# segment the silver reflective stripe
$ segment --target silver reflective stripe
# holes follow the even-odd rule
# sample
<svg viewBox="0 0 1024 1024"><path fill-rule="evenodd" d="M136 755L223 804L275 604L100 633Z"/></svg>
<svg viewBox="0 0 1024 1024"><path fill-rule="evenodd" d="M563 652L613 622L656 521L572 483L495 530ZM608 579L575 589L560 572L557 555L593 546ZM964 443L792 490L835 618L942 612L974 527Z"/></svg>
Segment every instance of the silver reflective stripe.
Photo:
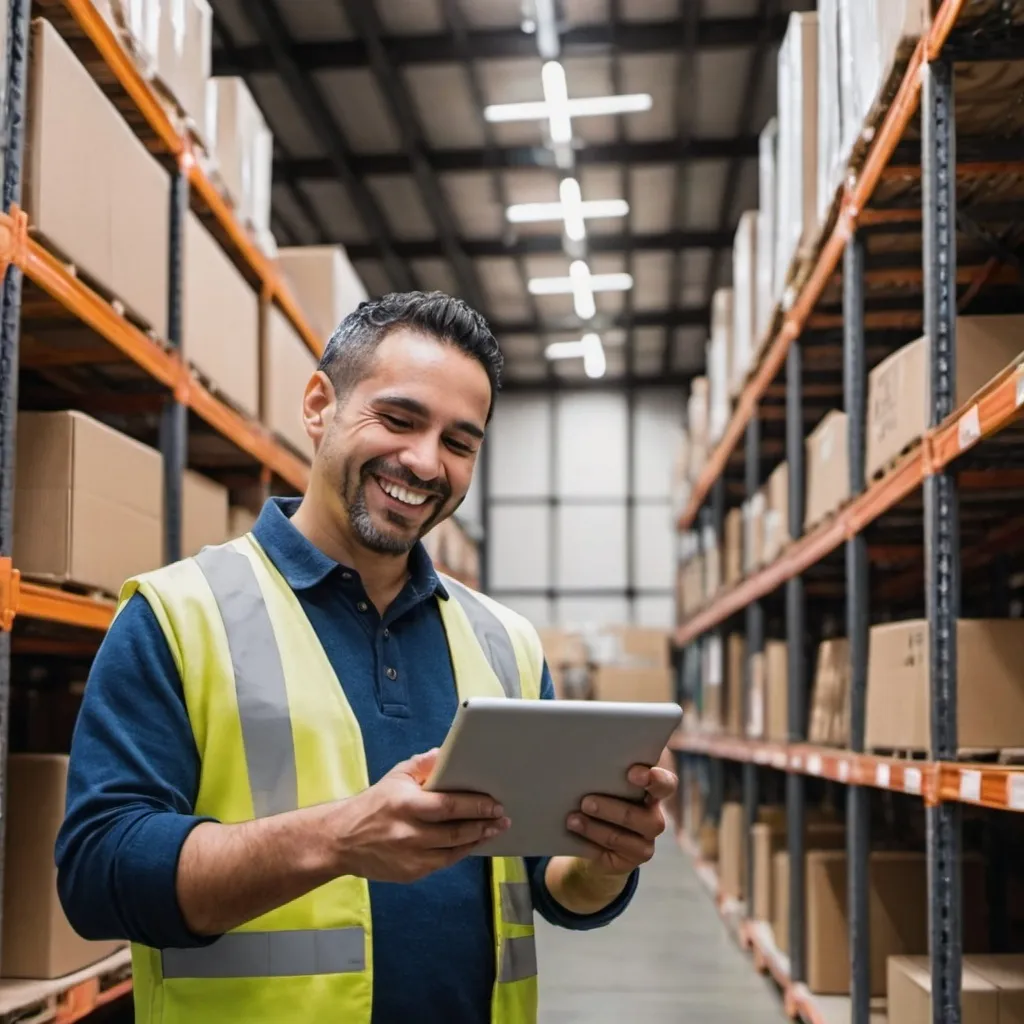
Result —
<svg viewBox="0 0 1024 1024"><path fill-rule="evenodd" d="M332 930L257 932L235 932L226 934L206 948L165 949L161 952L163 978L168 979L206 979L305 976L351 973L365 971L365 936L362 928L355 927Z"/></svg>
<svg viewBox="0 0 1024 1024"><path fill-rule="evenodd" d="M299 807L295 752L283 666L266 604L252 565L245 555L230 547L210 547L200 552L196 559L215 597L225 628L233 670L247 766L256 818L293 810Z"/></svg>
<svg viewBox="0 0 1024 1024"><path fill-rule="evenodd" d="M509 983L524 980L537 975L537 959L535 942L533 935L506 939L503 943L498 981L502 983Z"/></svg>
<svg viewBox="0 0 1024 1024"><path fill-rule="evenodd" d="M502 623L474 594L461 584L449 577L445 577L445 585L457 600L469 619L475 635L502 687L507 698L518 698L522 695L519 670L510 636Z"/></svg>
<svg viewBox="0 0 1024 1024"><path fill-rule="evenodd" d="M507 923L522 925L529 925L533 923L533 909L532 898L529 883L525 882L501 882L500 886L502 919Z"/></svg>

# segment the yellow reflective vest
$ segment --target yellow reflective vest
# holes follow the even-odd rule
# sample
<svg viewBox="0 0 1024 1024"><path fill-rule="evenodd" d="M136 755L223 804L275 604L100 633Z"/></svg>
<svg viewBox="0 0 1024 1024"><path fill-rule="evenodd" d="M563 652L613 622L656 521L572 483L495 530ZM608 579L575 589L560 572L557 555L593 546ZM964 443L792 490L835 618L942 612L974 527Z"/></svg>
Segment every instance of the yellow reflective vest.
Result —
<svg viewBox="0 0 1024 1024"><path fill-rule="evenodd" d="M353 796L369 786L368 771L360 728L339 681L296 596L251 534L228 544L204 549L199 555L127 581L120 596L119 611L136 591L146 598L159 621L182 680L186 706L202 763L195 813L234 823ZM139 1024L282 1024L317 1021L371 1024L373 969L369 888L366 879L346 875L235 929L202 949L155 949L135 944L132 949L136 1018ZM448 640L459 699L484 696L539 699L543 655L537 634L523 619L489 599L445 577L451 600L437 599ZM491 858L496 973L491 1016L492 1024L534 1024L536 1018L537 970L530 888L522 859Z"/></svg>

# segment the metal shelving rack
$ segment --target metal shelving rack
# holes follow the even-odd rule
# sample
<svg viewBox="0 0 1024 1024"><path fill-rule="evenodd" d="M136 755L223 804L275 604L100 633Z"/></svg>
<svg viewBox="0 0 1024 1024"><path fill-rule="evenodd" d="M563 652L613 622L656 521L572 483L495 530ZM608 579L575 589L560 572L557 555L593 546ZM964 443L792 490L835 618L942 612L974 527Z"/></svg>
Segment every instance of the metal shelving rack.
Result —
<svg viewBox="0 0 1024 1024"><path fill-rule="evenodd" d="M712 528L721 539L727 479L732 497L751 498L765 480L761 413L774 382L784 380L790 542L775 561L726 589L678 626L677 646L720 644L723 630L743 611L748 659L743 688L744 708L750 695L752 655L764 649L767 600L773 600L788 648L788 743L683 732L675 740L685 780L700 772L709 780L706 816L717 822L725 767L740 762L745 823L756 820L762 769L785 772L790 879L789 959L780 958L755 922L740 923L739 936L784 988L789 1013L813 1024L829 1019L822 1001L807 992L804 911L805 796L809 779L828 779L846 788L851 996L841 1018L859 1024L873 1021L870 993L868 912L869 800L872 790L889 790L922 799L926 808L930 951L935 1024L960 1022L960 970L963 951L960 870L963 805L1024 812L1024 769L958 762L956 632L963 566L994 555L1014 535L1012 530L961 540L961 492L987 485L1004 470L981 468L985 442L1014 425L1024 401L1024 356L957 409L954 391L958 302L980 312L1021 312L1021 292L1001 287L1000 266L1020 267L1011 243L977 225L985 215L961 217L957 207L958 183L1003 173L1022 175L1019 138L995 137L979 113L958 161L956 86L980 61L1021 59L1024 12L1020 4L935 0L930 26L896 79L892 100L876 121L866 153L840 191L804 285L789 310L778 310L772 337L736 404L724 436L710 456L678 525L681 530ZM864 752L870 584L868 527L878 530L901 503L919 494L923 537L924 606L931 639L928 653L932 745L927 761L884 757ZM930 337L928 392L929 426L923 442L865 487L866 386L872 340L881 336L893 349L923 332ZM804 535L804 443L813 390L805 385L803 364L825 344L841 352L841 403L847 414L850 499L831 519ZM850 749L808 745L806 639L819 627L808 595L825 567L840 581L850 655ZM887 166L908 138L920 138L920 195L917 208L893 200ZM903 261L892 274L868 243L885 230L919 238L920 271ZM908 596L920 583L912 570L885 581L886 596ZM885 282L920 285L919 297L878 294ZM959 233L972 241L974 264L958 268ZM989 219L1020 225L1012 201ZM884 335L913 328L899 343ZM829 293L840 306L821 311ZM842 330L822 340L821 326ZM701 679L694 695L701 706Z"/></svg>

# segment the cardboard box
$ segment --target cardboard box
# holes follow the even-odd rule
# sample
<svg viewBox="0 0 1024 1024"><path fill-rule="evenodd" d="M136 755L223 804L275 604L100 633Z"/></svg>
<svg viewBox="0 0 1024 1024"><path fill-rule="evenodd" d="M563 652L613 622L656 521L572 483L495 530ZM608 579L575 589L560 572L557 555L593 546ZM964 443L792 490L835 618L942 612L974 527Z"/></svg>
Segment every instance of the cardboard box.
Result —
<svg viewBox="0 0 1024 1024"><path fill-rule="evenodd" d="M733 289L722 288L715 291L713 295L711 317L711 335L707 347L707 359L709 390L708 438L710 445L716 444L723 434L731 414L730 394L733 315Z"/></svg>
<svg viewBox="0 0 1024 1024"><path fill-rule="evenodd" d="M719 862L719 896L739 900L744 897L746 877L746 837L742 804L729 802L722 805L718 838Z"/></svg>
<svg viewBox="0 0 1024 1024"><path fill-rule="evenodd" d="M192 212L187 217L184 243L183 290L183 355L236 408L254 418L258 417L260 398L259 375L259 341L260 321L258 296L232 262L227 254Z"/></svg>
<svg viewBox="0 0 1024 1024"><path fill-rule="evenodd" d="M757 239L758 217L757 211L746 211L740 217L734 240L733 257L733 316L732 349L730 364L730 394L734 399L740 394L748 376L755 366L758 346L756 315L757 293Z"/></svg>
<svg viewBox="0 0 1024 1024"><path fill-rule="evenodd" d="M160 567L163 560L163 473L160 453L77 411L44 413L20 412L17 436L13 561L24 576L66 582L115 594L128 577Z"/></svg>
<svg viewBox="0 0 1024 1024"><path fill-rule="evenodd" d="M182 525L181 548L183 557L189 557L198 553L203 547L224 544L229 538L229 492L225 487L197 472L186 470L183 478L182 497Z"/></svg>
<svg viewBox="0 0 1024 1024"><path fill-rule="evenodd" d="M277 263L292 289L296 298L317 334L326 341L334 332L344 319L369 297L366 289L343 248L339 246L285 247L279 250Z"/></svg>
<svg viewBox="0 0 1024 1024"><path fill-rule="evenodd" d="M701 544L704 556L704 568L705 572L704 587L704 596L706 601L712 599L722 587L722 550L713 527L708 526L704 529L701 539Z"/></svg>
<svg viewBox="0 0 1024 1024"><path fill-rule="evenodd" d="M872 370L868 379L867 439L865 472L867 483L929 428L928 387L929 339L923 336L892 354ZM961 407L984 385L1012 362L1024 349L1024 316L986 316L982 317L958 317L956 327L956 372L954 406Z"/></svg>
<svg viewBox="0 0 1024 1024"><path fill-rule="evenodd" d="M210 116L216 118L216 133L213 145L217 167L228 195L240 219L258 229L269 223L270 180L272 175L272 138L259 107L242 77L209 78L207 100Z"/></svg>
<svg viewBox="0 0 1024 1024"><path fill-rule="evenodd" d="M1015 748L1024 746L1024 631L1019 620L962 620L957 621L957 733L961 750ZM928 751L931 745L928 670L929 629L926 619L872 626L869 642L865 742L868 748Z"/></svg>
<svg viewBox="0 0 1024 1024"><path fill-rule="evenodd" d="M595 699L611 701L675 702L675 682L672 670L665 668L644 668L602 665L595 671L593 681Z"/></svg>
<svg viewBox="0 0 1024 1024"><path fill-rule="evenodd" d="M740 582L743 576L743 513L741 508L733 508L725 515L724 530L724 540L725 586L732 586Z"/></svg>
<svg viewBox="0 0 1024 1024"><path fill-rule="evenodd" d="M818 70L818 22L817 13L791 13L786 34L779 49L777 78L778 88L777 105L779 128L777 176L778 191L775 272L775 288L781 291L787 284L790 267L795 258L802 258L814 240L819 226L817 194Z"/></svg>
<svg viewBox="0 0 1024 1024"><path fill-rule="evenodd" d="M234 505L230 505L228 515L228 535L229 539L240 537L251 531L259 517L247 508Z"/></svg>
<svg viewBox="0 0 1024 1024"><path fill-rule="evenodd" d="M744 507L744 569L747 574L755 572L765 564L765 533L764 528L767 505L767 491L762 487Z"/></svg>
<svg viewBox="0 0 1024 1024"><path fill-rule="evenodd" d="M788 742L788 647L786 641L766 641L764 650L765 670L766 710L765 718L766 726L765 735L768 740L778 742Z"/></svg>
<svg viewBox="0 0 1024 1024"><path fill-rule="evenodd" d="M630 626L609 627L605 632L615 638L616 659L623 664L630 664L654 667L669 667L671 663L671 639L668 632L661 629Z"/></svg>
<svg viewBox="0 0 1024 1024"><path fill-rule="evenodd" d="M788 955L789 949L788 937L789 933L790 893L790 868L788 852L783 848L772 855L772 884L770 896L772 930L776 946L782 952Z"/></svg>
<svg viewBox="0 0 1024 1024"><path fill-rule="evenodd" d="M964 958L964 965L998 990L999 1024L1021 1024L1024 1020L1024 957L1019 954L1008 954L971 955ZM971 1024L965 1018L963 1024Z"/></svg>
<svg viewBox="0 0 1024 1024"><path fill-rule="evenodd" d="M724 660L723 644L719 635L712 633L702 647L701 655L702 663L702 707L701 721L702 727L706 732L715 733L721 732L724 724L724 708L725 700L723 692Z"/></svg>
<svg viewBox="0 0 1024 1024"><path fill-rule="evenodd" d="M808 531L818 525L843 505L849 497L848 426L845 412L834 410L827 414L808 437L805 445L807 482L804 530Z"/></svg>
<svg viewBox="0 0 1024 1024"><path fill-rule="evenodd" d="M318 361L289 321L276 305L264 306L261 382L262 388L261 419L265 426L285 441L307 461L312 455L312 445L303 421L303 403L305 391L310 379L316 371Z"/></svg>
<svg viewBox="0 0 1024 1024"><path fill-rule="evenodd" d="M750 738L759 739L764 737L765 733L766 705L766 663L764 652L751 656L750 663L751 683L749 697L749 705L747 709L747 718L746 735Z"/></svg>
<svg viewBox="0 0 1024 1024"><path fill-rule="evenodd" d="M759 157L758 161L759 189L757 240L755 338L756 355L760 354L768 341L774 313L779 297L774 275L776 255L778 185L776 171L778 140L778 117L773 117L764 125L759 138Z"/></svg>
<svg viewBox="0 0 1024 1024"><path fill-rule="evenodd" d="M168 175L147 150L50 23L39 18L32 27L25 181L23 203L33 229L103 292L117 299L162 337L167 331L170 183Z"/></svg>
<svg viewBox="0 0 1024 1024"><path fill-rule="evenodd" d="M63 977L113 954L125 945L122 941L90 942L78 936L69 923L59 902L53 851L65 811L68 759L66 755L13 754L8 759L3 900L4 911L0 977L45 980Z"/></svg>
<svg viewBox="0 0 1024 1024"><path fill-rule="evenodd" d="M789 486L788 463L782 462L770 475L765 485L766 503L763 519L763 557L765 564L771 564L788 544L790 540L788 492Z"/></svg>
<svg viewBox="0 0 1024 1024"><path fill-rule="evenodd" d="M753 891L751 903L752 918L756 921L770 921L772 917L772 869L773 857L786 846L786 833L767 824L758 823L753 826L751 832L753 855Z"/></svg>
<svg viewBox="0 0 1024 1024"><path fill-rule="evenodd" d="M726 715L726 731L729 735L742 736L745 730L744 687L744 678L746 666L746 634L734 633L729 635L727 642Z"/></svg>
<svg viewBox="0 0 1024 1024"><path fill-rule="evenodd" d="M208 124L207 84L211 73L212 59L212 12L208 0L148 0L149 5L158 8L158 41L155 76L162 89L171 95L186 115L193 130L208 148L214 144L216 124Z"/></svg>
<svg viewBox="0 0 1024 1024"><path fill-rule="evenodd" d="M901 1024L929 1024L933 1021L930 961L926 956L893 956L887 963L888 1019ZM999 1012L999 988L972 968L971 958L964 958L960 988L961 1024L1000 1024L1004 1019Z"/></svg>
<svg viewBox="0 0 1024 1024"><path fill-rule="evenodd" d="M818 744L845 746L848 740L846 729L848 718L847 706L849 694L850 660L848 640L842 638L826 639L819 645L813 689L808 737L809 743Z"/></svg>

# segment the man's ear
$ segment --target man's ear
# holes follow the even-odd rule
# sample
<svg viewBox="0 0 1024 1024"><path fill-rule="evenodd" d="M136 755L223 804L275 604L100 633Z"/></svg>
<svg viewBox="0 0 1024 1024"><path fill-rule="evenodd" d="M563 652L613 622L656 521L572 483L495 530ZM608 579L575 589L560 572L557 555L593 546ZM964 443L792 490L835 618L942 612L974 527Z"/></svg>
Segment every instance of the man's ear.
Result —
<svg viewBox="0 0 1024 1024"><path fill-rule="evenodd" d="M318 449L328 426L336 413L337 399L335 389L327 375L318 369L311 377L304 392L302 411L305 429L314 445L314 449Z"/></svg>

